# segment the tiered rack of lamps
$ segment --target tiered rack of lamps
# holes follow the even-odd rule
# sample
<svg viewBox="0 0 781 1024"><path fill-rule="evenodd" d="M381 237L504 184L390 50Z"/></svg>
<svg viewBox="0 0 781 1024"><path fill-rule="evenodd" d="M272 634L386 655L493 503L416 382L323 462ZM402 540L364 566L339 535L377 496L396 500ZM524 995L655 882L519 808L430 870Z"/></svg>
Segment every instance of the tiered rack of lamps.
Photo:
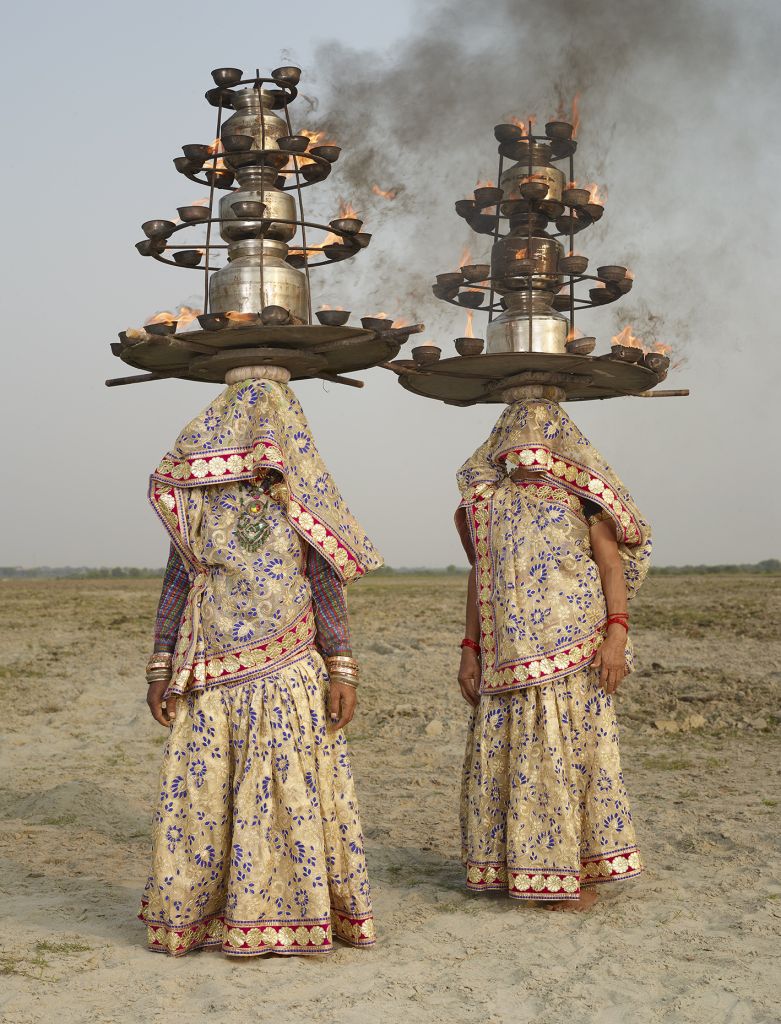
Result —
<svg viewBox="0 0 781 1024"><path fill-rule="evenodd" d="M276 68L269 76L245 78L240 68L222 68L211 72L214 84L205 97L216 110L215 143L185 145L173 164L184 177L207 187L209 196L200 203L178 207L178 219L152 219L141 225L145 238L135 246L142 256L203 275L203 311L182 311L181 315L159 314L142 327L123 330L111 348L115 356L146 373L106 381L110 386L171 377L220 382L231 368L250 364L284 366L294 379L316 377L360 386L361 381L339 375L373 366L397 356L402 343L423 325L397 327L389 317L362 317L360 326L349 324L350 311L329 308L318 310L313 324L310 271L317 267L350 259L367 247L371 239L358 216L336 216L326 224L306 219L303 189L328 178L341 153L338 145L317 143L317 133L293 130L289 108L297 95L301 69L292 66Z"/></svg>
<svg viewBox="0 0 781 1024"><path fill-rule="evenodd" d="M415 393L458 405L500 401L509 387L527 384L553 385L565 392L568 400L647 395L666 377L671 360L663 353L615 343L608 354L593 356L596 338L579 335L575 322L578 311L615 302L633 287L632 273L620 265L601 265L594 274L588 272L589 258L575 253L574 238L602 218L604 206L593 190L576 185L574 159L577 146L572 123L557 120L545 124L545 135L533 134L532 125L500 124L494 130L499 156L497 186L476 187L472 198L456 201L455 210L475 233L492 236L490 264L470 264L438 275L432 289L435 297L466 310L488 313L487 338L462 337L455 340L457 356L443 359L437 345L421 345L413 350L413 360L398 360L391 364L404 387ZM656 391L654 396L670 396L689 392Z"/></svg>

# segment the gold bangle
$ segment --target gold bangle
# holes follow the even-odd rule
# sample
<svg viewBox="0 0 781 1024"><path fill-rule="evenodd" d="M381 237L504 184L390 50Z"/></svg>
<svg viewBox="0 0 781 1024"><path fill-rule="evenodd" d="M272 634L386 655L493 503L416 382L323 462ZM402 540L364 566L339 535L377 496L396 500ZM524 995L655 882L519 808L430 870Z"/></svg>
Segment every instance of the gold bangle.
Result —
<svg viewBox="0 0 781 1024"><path fill-rule="evenodd" d="M149 659L146 666L147 670L165 667L170 667L172 660L172 654L165 652L159 652L153 654Z"/></svg>
<svg viewBox="0 0 781 1024"><path fill-rule="evenodd" d="M170 668L159 668L161 669L148 670L146 673L146 679L148 683L171 680L170 679L172 675Z"/></svg>
<svg viewBox="0 0 781 1024"><path fill-rule="evenodd" d="M350 687L354 689L358 689L358 683L355 681L351 681L344 677L340 677L336 675L332 675L329 682Z"/></svg>
<svg viewBox="0 0 781 1024"><path fill-rule="evenodd" d="M358 664L356 660L350 657L342 656L331 656L326 658L326 663L337 665L337 664L352 668L356 670L358 669Z"/></svg>

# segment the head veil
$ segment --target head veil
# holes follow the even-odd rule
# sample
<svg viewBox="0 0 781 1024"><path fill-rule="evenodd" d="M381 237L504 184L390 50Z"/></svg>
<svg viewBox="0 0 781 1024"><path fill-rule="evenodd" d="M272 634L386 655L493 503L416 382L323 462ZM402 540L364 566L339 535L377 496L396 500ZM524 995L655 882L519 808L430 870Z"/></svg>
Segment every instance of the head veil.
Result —
<svg viewBox="0 0 781 1024"><path fill-rule="evenodd" d="M462 508L489 497L495 487L518 467L523 467L580 498L599 506L614 523L629 596L637 591L648 571L652 544L650 527L641 514L631 495L617 475L556 401L527 399L509 404L499 418L489 437L463 465L457 475Z"/></svg>
<svg viewBox="0 0 781 1024"><path fill-rule="evenodd" d="M189 541L186 510L189 489L230 482L257 479L270 469L282 476L274 497L284 505L293 528L333 566L344 584L382 566L382 559L344 501L315 444L307 420L295 394L287 385L268 380L249 380L227 387L213 402L184 428L174 445L151 476L149 499L187 565L198 571Z"/></svg>

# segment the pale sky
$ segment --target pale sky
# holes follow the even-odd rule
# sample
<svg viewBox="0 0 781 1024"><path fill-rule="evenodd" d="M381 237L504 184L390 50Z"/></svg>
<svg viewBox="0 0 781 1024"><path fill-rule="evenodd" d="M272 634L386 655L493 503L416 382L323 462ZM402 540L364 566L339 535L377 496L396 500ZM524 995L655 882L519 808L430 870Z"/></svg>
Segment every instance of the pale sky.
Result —
<svg viewBox="0 0 781 1024"><path fill-rule="evenodd" d="M434 274L456 267L468 236L452 205L496 167L493 125L511 113L554 115L557 88L583 90L580 152L585 176L608 185L607 211L594 238L579 236L579 248L597 262L627 263L637 276L625 308L662 315L659 338L686 359L664 386L692 388L692 398L574 403L566 409L629 486L655 531L657 564L748 562L781 555L777 408L781 361L777 310L779 120L776 108L779 8L773 2L630 2L437 4L353 2L221 5L140 0L131 4L17 4L5 15L2 68L6 113L3 347L6 470L0 565L162 565L168 545L145 497L148 475L183 426L220 388L172 380L108 390L103 379L129 372L108 350L118 331L195 296L201 278L142 259L134 250L142 220L167 216L204 192L173 171L182 143L212 141L214 111L202 100L214 66L270 69L288 61L303 67L302 90L321 101L313 118L300 105L297 128L320 119L345 148L328 186L306 190L311 210L328 220L338 195L353 196L375 240L357 260L318 271L312 302L348 305L359 316L379 309L426 321L428 336L450 354L465 318L429 293ZM456 469L487 435L500 407L456 409L409 395L386 370L373 369L362 391L310 381L295 385L323 455L355 513L393 567L463 563L452 521ZM621 304L579 321L606 351ZM371 180L404 188L396 203L371 200Z"/></svg>

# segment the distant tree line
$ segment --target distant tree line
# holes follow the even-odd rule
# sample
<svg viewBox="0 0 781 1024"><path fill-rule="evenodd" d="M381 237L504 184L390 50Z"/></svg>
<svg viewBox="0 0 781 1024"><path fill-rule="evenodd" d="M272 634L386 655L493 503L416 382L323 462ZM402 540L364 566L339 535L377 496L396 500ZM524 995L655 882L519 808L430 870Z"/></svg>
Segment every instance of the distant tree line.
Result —
<svg viewBox="0 0 781 1024"><path fill-rule="evenodd" d="M52 578L75 579L138 579L162 577L164 568L112 567L52 567L46 566L30 568L10 567L0 567L0 578Z"/></svg>
<svg viewBox="0 0 781 1024"><path fill-rule="evenodd" d="M163 576L164 568L112 567L42 567L28 568L0 566L0 579L24 579L47 578L78 579L136 579L159 578ZM781 559L767 559L753 564L694 565L652 567L650 571L653 575L747 574L752 575L781 574ZM378 571L378 575L461 575L469 570L465 567L450 565L445 568L393 568L385 565Z"/></svg>
<svg viewBox="0 0 781 1024"><path fill-rule="evenodd" d="M767 559L757 563L749 564L694 565L652 567L649 573L659 575L681 575L720 574L743 574L756 575L781 573L781 559Z"/></svg>

